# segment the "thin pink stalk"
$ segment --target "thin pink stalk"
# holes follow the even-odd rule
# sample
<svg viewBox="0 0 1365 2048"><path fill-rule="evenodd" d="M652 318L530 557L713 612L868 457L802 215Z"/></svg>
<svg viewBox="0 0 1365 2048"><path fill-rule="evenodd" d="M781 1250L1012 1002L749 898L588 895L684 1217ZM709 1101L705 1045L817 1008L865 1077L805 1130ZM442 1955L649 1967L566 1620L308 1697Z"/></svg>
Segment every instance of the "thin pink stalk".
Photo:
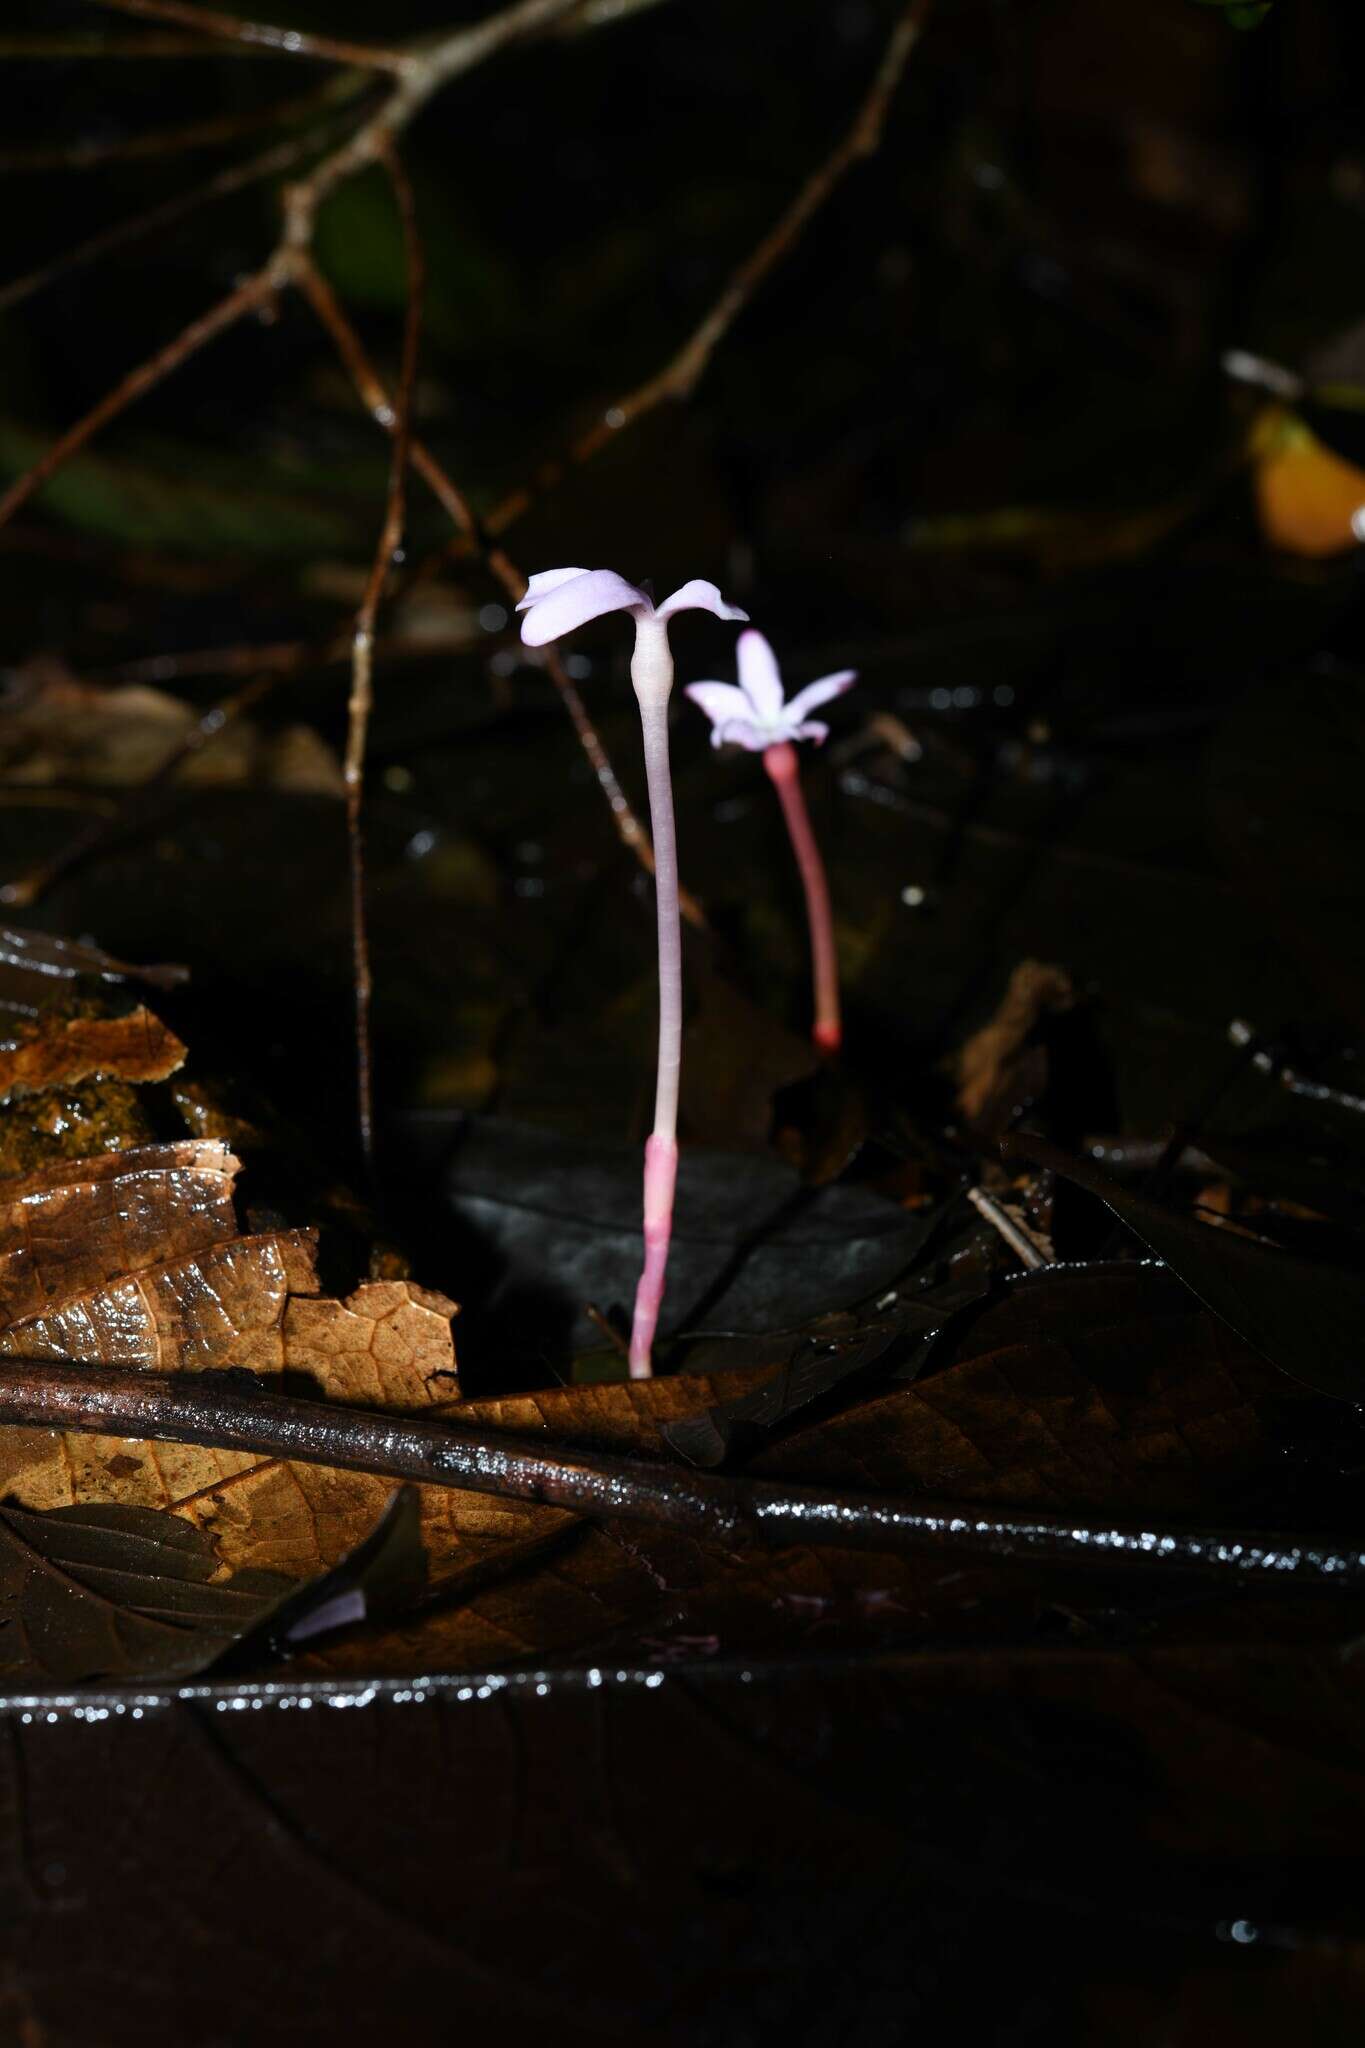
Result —
<svg viewBox="0 0 1365 2048"><path fill-rule="evenodd" d="M668 706L674 671L665 622L637 616L632 678L640 708L654 854L659 964L659 1035L654 1128L646 1146L644 1176L644 1263L636 1294L629 1352L631 1378L652 1377L652 1349L665 1289L678 1160L676 1132L681 1060L682 1016L682 973L677 851L669 753Z"/></svg>
<svg viewBox="0 0 1365 2048"><path fill-rule="evenodd" d="M810 933L815 1012L811 1037L822 1051L837 1052L842 1038L838 976L829 890L825 868L815 839L802 790L796 748L785 741L764 749L764 767L777 790L805 893Z"/></svg>

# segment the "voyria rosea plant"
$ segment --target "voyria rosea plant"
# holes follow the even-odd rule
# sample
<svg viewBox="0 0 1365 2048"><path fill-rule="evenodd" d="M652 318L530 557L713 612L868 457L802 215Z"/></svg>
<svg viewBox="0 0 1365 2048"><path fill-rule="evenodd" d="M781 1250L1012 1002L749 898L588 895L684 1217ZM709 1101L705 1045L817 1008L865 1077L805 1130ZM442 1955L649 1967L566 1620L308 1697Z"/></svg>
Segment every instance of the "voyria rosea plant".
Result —
<svg viewBox="0 0 1365 2048"><path fill-rule="evenodd" d="M737 650L739 686L709 680L688 686L686 693L712 720L712 745L731 743L763 754L764 766L779 796L804 889L810 930L815 1008L812 1036L821 1050L836 1051L842 1039L837 963L827 878L801 788L796 741L824 742L829 728L807 714L847 690L856 679L856 671L841 671L816 680L787 701L773 649L761 633L751 629L740 635Z"/></svg>
<svg viewBox="0 0 1365 2048"><path fill-rule="evenodd" d="M629 1355L631 1377L651 1376L653 1342L665 1287L677 1171L677 1121L682 1035L681 941L676 844L668 740L668 706L674 673L667 624L677 611L700 607L725 620L744 620L748 614L724 603L717 586L702 580L689 581L656 608L646 592L610 571L566 568L533 575L518 608L523 614L522 639L529 646L543 646L608 612L627 611L634 620L636 634L631 673L641 717L655 866L659 965L659 1041L654 1125L645 1152L643 1220L644 1263L635 1301Z"/></svg>

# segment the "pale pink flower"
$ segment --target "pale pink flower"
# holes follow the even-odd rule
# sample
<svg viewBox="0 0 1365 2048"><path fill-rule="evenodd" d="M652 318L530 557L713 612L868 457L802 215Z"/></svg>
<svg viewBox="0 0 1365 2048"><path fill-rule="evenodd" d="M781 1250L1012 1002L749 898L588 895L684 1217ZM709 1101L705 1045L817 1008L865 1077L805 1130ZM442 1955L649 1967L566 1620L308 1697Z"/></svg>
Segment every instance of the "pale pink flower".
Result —
<svg viewBox="0 0 1365 2048"><path fill-rule="evenodd" d="M725 603L716 585L698 578L687 582L656 608L647 593L611 571L564 568L534 574L516 610L523 612L522 641L528 646L541 646L562 637L595 618L621 609L632 613L638 621L653 619L665 621L683 609L706 609L725 621L746 621L748 614Z"/></svg>
<svg viewBox="0 0 1365 2048"><path fill-rule="evenodd" d="M822 722L809 719L808 713L845 692L856 681L856 671L840 671L812 682L787 702L779 669L771 646L762 634L752 628L739 636L737 651L739 686L709 680L689 685L685 692L712 720L712 742L716 747L729 742L760 753L780 743L809 740L822 744L830 729Z"/></svg>
<svg viewBox="0 0 1365 2048"><path fill-rule="evenodd" d="M678 1164L677 1119L682 1045L682 961L676 844L669 757L668 706L674 672L668 633L669 618L685 608L705 609L724 620L745 620L748 614L725 603L714 583L691 579L656 608L647 593L611 571L565 568L532 575L520 604L523 643L535 647L549 644L601 615L627 611L636 627L631 675L640 710L653 839L659 959L659 1040L654 1127L646 1144L643 1197L644 1264L636 1295L629 1354L631 1376L651 1376L653 1343L665 1289Z"/></svg>

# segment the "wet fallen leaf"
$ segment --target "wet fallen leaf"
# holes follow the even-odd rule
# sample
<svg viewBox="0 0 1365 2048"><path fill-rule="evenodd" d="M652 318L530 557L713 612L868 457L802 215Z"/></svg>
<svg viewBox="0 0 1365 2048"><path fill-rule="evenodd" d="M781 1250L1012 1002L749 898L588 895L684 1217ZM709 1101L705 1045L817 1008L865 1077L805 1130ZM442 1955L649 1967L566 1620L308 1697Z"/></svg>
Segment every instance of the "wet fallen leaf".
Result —
<svg viewBox="0 0 1365 2048"><path fill-rule="evenodd" d="M221 1582L214 1548L198 1531L170 1517L116 1504L89 1504L35 1515L11 1504L0 1507L0 1677L13 1686L66 1685L100 1679L178 1677L200 1671L282 1599L288 1583L276 1576L252 1571Z"/></svg>
<svg viewBox="0 0 1365 2048"><path fill-rule="evenodd" d="M639 1265L639 1149L630 1145L566 1140L542 1129L489 1118L454 1121L444 1185L459 1254L473 1281L464 1307L481 1345L511 1362L567 1361L598 1338L584 1310L590 1301L605 1309L632 1299ZM876 1194L848 1186L807 1187L793 1169L769 1156L715 1152L693 1147L683 1150L664 1331L720 1327L756 1331L793 1328L887 1287L917 1254L927 1225Z"/></svg>
<svg viewBox="0 0 1365 2048"><path fill-rule="evenodd" d="M0 925L0 973L12 980L21 980L31 998L54 986L68 986L86 977L101 982L136 979L171 988L187 979L187 969L173 965L133 966L95 947L56 935Z"/></svg>
<svg viewBox="0 0 1365 2048"><path fill-rule="evenodd" d="M1365 1397L1365 1364L1361 1359L1360 1332L1365 1323L1365 1282L1360 1273L1303 1258L1167 1208L1119 1184L1089 1164L1027 1132L1001 1141L1006 1152L1052 1169L1099 1198L1173 1269L1203 1302L1275 1365L1308 1385L1353 1402Z"/></svg>
<svg viewBox="0 0 1365 2048"><path fill-rule="evenodd" d="M107 1154L75 1163L61 1162L0 1183L0 1324L9 1325L153 1264L218 1244L236 1234L232 1189L239 1162L226 1146L214 1140L188 1140Z"/></svg>
<svg viewBox="0 0 1365 2048"><path fill-rule="evenodd" d="M187 1049L162 1022L141 1006L120 1017L74 1017L60 1022L49 1019L19 1027L0 1048L0 1102L56 1087L69 1087L89 1079L111 1077L137 1083L165 1080L183 1064Z"/></svg>
<svg viewBox="0 0 1365 2048"><path fill-rule="evenodd" d="M0 1356L64 1359L165 1371L190 1371L244 1367L256 1372L280 1372L284 1362L283 1325L286 1303L292 1293L316 1293L313 1233L294 1231L233 1239L192 1255L129 1274L39 1315L21 1318L0 1332Z"/></svg>

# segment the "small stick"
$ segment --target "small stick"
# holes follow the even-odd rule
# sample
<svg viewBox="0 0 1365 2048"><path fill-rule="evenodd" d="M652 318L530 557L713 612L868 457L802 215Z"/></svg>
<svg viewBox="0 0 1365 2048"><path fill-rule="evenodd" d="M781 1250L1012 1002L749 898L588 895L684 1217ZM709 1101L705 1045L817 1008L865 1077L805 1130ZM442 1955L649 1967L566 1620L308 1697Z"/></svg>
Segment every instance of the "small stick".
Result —
<svg viewBox="0 0 1365 2048"><path fill-rule="evenodd" d="M269 264L246 279L196 320L188 324L170 343L133 370L51 446L0 498L0 526L9 520L75 454L105 426L208 343L275 296L280 280L275 265Z"/></svg>
<svg viewBox="0 0 1365 2048"><path fill-rule="evenodd" d="M652 877L656 871L651 838L627 799L606 749L579 692L567 674L556 648L548 647L541 656L543 667L557 692L611 812L619 838ZM392 434L395 422L394 407L355 329L329 285L310 259L303 259L298 270L298 283L332 340L360 398L379 426ZM506 552L490 543L468 499L422 441L411 440L408 458L459 531L468 537L512 603L517 604L525 593L528 580ZM707 927L703 910L689 892L681 890L682 913L699 929Z"/></svg>
<svg viewBox="0 0 1365 2048"><path fill-rule="evenodd" d="M349 96L350 82L345 76L305 95L277 100L266 107L159 129L129 137L87 140L63 145L0 151L0 172L37 172L58 169L78 171L113 163L146 161L194 151L216 149L263 130L293 125Z"/></svg>
<svg viewBox="0 0 1365 2048"><path fill-rule="evenodd" d="M978 1185L967 1189L967 1198L982 1216L1017 1255L1025 1267L1031 1270L1040 1269L1048 1263L1048 1259L1038 1245L1025 1233L1004 1208Z"/></svg>
<svg viewBox="0 0 1365 2048"><path fill-rule="evenodd" d="M373 1176L374 1154L371 1024L372 976L366 921L363 830L364 766L372 701L374 634L385 584L403 535L411 414L421 330L425 269L411 186L394 150L386 142L381 153L394 193L402 225L406 272L406 311L401 369L394 409L393 442L386 507L371 568L354 627L347 737L343 765L349 859L357 1064L357 1099L360 1142L367 1173Z"/></svg>
<svg viewBox="0 0 1365 2048"><path fill-rule="evenodd" d="M906 1496L867 1494L744 1477L718 1476L674 1464L614 1456L531 1439L289 1398L242 1386L227 1372L171 1376L72 1363L7 1359L0 1387L0 1423L223 1448L271 1458L317 1464L562 1508L593 1518L671 1528L725 1548L829 1547L942 1558L984 1556L1004 1562L1205 1573L1217 1579L1264 1584L1279 1594L1365 1588L1365 1549L1340 1539L1249 1531L1172 1529Z"/></svg>
<svg viewBox="0 0 1365 2048"><path fill-rule="evenodd" d="M543 466L535 478L506 495L485 517L488 534L501 536L546 492L661 403L688 399L708 367L713 354L768 277L793 248L808 225L852 167L879 148L893 96L926 23L933 0L910 0L892 33L875 78L851 126L834 151L809 176L783 214L733 274L721 294L692 333L656 373L606 406L591 429L574 441L563 456Z"/></svg>
<svg viewBox="0 0 1365 2048"><path fill-rule="evenodd" d="M254 47L283 56L299 56L338 62L346 65L402 73L410 61L404 52L241 19L226 13L189 4L184 0L94 0L94 4L131 16L174 23L210 37Z"/></svg>
<svg viewBox="0 0 1365 2048"><path fill-rule="evenodd" d="M0 288L0 312L6 311L63 277L189 215L201 205L235 193L260 180L292 168L299 160L320 147L316 129L306 135L292 138L239 165L233 166L200 185L175 195L147 211L122 221Z"/></svg>

